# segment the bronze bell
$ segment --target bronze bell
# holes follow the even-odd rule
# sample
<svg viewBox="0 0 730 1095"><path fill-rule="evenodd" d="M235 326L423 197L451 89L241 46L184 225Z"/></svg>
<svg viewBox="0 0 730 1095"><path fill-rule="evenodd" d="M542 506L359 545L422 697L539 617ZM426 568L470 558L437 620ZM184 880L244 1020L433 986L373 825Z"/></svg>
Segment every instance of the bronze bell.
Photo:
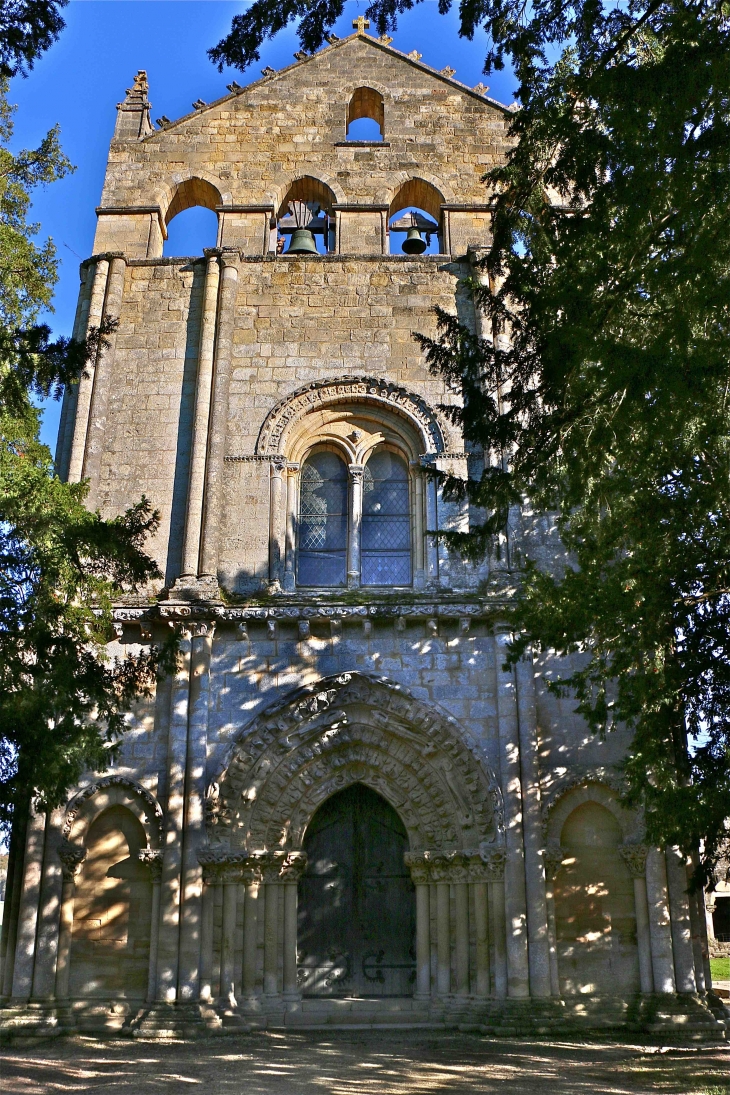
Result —
<svg viewBox="0 0 730 1095"><path fill-rule="evenodd" d="M313 234L308 228L296 228L292 234L287 254L297 253L304 254L318 254L316 245Z"/></svg>
<svg viewBox="0 0 730 1095"><path fill-rule="evenodd" d="M418 228L414 226L408 229L406 238L402 246L402 251L407 254L420 255L426 250L427 244L423 239Z"/></svg>

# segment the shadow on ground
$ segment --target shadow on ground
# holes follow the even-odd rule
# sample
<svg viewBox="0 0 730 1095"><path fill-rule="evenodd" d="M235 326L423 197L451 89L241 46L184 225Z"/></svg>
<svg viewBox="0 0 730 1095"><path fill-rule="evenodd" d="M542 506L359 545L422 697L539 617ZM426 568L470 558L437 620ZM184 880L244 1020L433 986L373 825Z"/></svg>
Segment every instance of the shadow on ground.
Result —
<svg viewBox="0 0 730 1095"><path fill-rule="evenodd" d="M58 1092L123 1095L201 1091L201 1095L382 1095L427 1095L433 1093L480 1095L495 1092L513 1095L594 1095L655 1095L659 1093L730 1095L730 1047L708 1047L668 1050L637 1045L526 1040L504 1041L461 1034L362 1031L356 1032L261 1033L186 1043L158 1043L77 1037L0 1050L0 1071L4 1095L51 1095Z"/></svg>

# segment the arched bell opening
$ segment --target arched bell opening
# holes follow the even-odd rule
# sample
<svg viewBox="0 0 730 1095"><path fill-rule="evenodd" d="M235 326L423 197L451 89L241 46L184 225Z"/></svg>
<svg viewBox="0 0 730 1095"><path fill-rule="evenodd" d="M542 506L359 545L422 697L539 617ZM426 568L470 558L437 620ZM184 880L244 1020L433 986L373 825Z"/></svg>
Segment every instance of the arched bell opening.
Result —
<svg viewBox="0 0 730 1095"><path fill-rule="evenodd" d="M390 254L405 254L414 256L443 253L442 211L443 197L433 185L421 179L411 179L401 187L391 202L388 213L388 249Z"/></svg>
<svg viewBox="0 0 730 1095"><path fill-rule="evenodd" d="M415 889L404 858L409 848L408 834L398 814L386 800L362 783L356 783L328 798L316 811L305 832L303 846L308 862L298 884L298 983L304 996L402 997L413 994L416 977L416 928Z"/></svg>
<svg viewBox="0 0 730 1095"><path fill-rule="evenodd" d="M336 197L326 184L310 176L304 176L294 181L277 211L271 234L271 249L280 254L305 255L327 254L335 249L335 222L333 206Z"/></svg>
<svg viewBox="0 0 730 1095"><path fill-rule="evenodd" d="M346 139L350 141L382 142L385 138L384 127L384 102L382 94L374 89L367 87L356 88L348 105Z"/></svg>
<svg viewBox="0 0 730 1095"><path fill-rule="evenodd" d="M219 217L216 211L223 201L219 190L205 179L194 177L181 182L176 188L164 216L165 234L162 253L165 257L202 255L205 248L212 248L218 246L219 226Z"/></svg>

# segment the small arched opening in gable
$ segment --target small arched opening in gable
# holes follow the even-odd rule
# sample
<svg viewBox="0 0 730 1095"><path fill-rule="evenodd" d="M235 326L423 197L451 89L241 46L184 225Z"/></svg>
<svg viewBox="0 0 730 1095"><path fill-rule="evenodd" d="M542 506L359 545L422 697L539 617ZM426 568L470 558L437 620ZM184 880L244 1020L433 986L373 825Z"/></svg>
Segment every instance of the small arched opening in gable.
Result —
<svg viewBox="0 0 730 1095"><path fill-rule="evenodd" d="M334 211L335 195L326 184L310 176L303 176L292 183L277 212L275 221L272 225L270 250L283 254L325 254L335 249L335 224Z"/></svg>
<svg viewBox="0 0 730 1095"><path fill-rule="evenodd" d="M348 105L346 137L350 141L356 141L379 142L385 140L384 117L384 103L383 96L377 91L368 87L360 87L355 90Z"/></svg>
<svg viewBox="0 0 730 1095"><path fill-rule="evenodd" d="M442 212L443 195L431 184L422 179L414 178L405 183L399 190L390 204L388 216L388 226L389 254L443 254Z"/></svg>
<svg viewBox="0 0 730 1095"><path fill-rule="evenodd" d="M218 214L215 209L222 204L221 195L215 186L204 179L192 178L178 184L164 218L167 232L163 248L164 256L194 256L202 254L205 248L216 247L218 240Z"/></svg>

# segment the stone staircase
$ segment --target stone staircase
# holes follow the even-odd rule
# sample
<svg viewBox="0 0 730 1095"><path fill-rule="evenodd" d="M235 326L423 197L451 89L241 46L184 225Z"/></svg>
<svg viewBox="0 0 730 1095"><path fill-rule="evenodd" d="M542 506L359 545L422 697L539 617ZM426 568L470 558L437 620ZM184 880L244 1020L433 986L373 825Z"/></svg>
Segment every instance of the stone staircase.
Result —
<svg viewBox="0 0 730 1095"><path fill-rule="evenodd" d="M505 1037L581 1034L601 1034L624 1038L628 1033L655 1036L664 1041L698 1042L724 1040L729 1034L725 1020L714 1013L706 999L697 995L673 995L653 994L636 997L632 1000L598 996L526 1001L490 1001L486 1009L486 1017L476 1028L472 1025L465 1029L479 1029L482 1033Z"/></svg>

